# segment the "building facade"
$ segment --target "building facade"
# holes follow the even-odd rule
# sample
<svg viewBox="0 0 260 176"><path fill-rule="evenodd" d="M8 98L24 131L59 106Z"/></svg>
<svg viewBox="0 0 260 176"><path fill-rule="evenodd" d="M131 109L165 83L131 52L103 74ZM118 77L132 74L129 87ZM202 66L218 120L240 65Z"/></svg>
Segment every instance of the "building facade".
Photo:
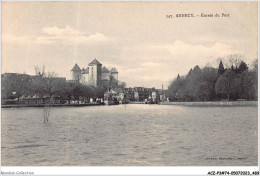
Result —
<svg viewBox="0 0 260 176"><path fill-rule="evenodd" d="M109 69L104 66L96 59L95 59L87 65L89 66L85 68L83 66L82 70L78 65L77 62L71 70L72 77L72 81L73 81L79 82L86 85L91 85L101 87L116 87L118 84L118 72L116 68Z"/></svg>

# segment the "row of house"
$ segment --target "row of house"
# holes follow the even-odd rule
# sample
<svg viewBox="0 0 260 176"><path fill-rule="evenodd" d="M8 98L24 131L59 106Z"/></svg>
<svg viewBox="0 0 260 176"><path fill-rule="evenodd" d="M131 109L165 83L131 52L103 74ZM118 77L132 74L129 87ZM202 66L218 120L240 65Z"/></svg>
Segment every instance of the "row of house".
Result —
<svg viewBox="0 0 260 176"><path fill-rule="evenodd" d="M105 92L104 97L104 99L107 99L109 95L115 98L120 101L126 102L133 101L150 101L154 102L165 101L165 95L163 90L161 89L150 88L138 87L130 88L113 88Z"/></svg>
<svg viewBox="0 0 260 176"><path fill-rule="evenodd" d="M62 104L67 102L69 103L74 100L77 100L83 102L91 102L90 100L91 98L94 102L97 98L101 99L105 99L109 96L111 96L119 101L125 102L134 101L151 101L155 102L164 101L164 94L163 90L152 88L139 87L129 88L125 88L122 86L117 86L113 88L108 88L109 90L104 93L104 97L103 94L99 95L99 97L88 97L88 99L85 97L78 97L76 98L72 95L68 94L65 92L60 92L58 91L53 93L50 100L50 94L46 93L29 90L33 80L38 78L38 76L34 76L23 74L9 73L5 73L7 74L2 74L2 104L11 104L19 102L19 104L43 104L47 102L50 102L54 104ZM55 87L59 88L65 85L67 81L66 78L58 77L52 78L44 78L40 84L48 84L52 83L52 88ZM28 83L28 91L21 93L17 92L19 87L20 87ZM44 88L48 89L48 86Z"/></svg>
<svg viewBox="0 0 260 176"><path fill-rule="evenodd" d="M54 94L50 100L50 97L46 95L45 95L42 97L41 97L36 93L35 93L31 95L30 94L28 95L24 95L20 97L19 105L20 104L29 104L27 105L34 104L42 104L46 103L53 104L59 104L63 103L63 98L59 95Z"/></svg>
<svg viewBox="0 0 260 176"><path fill-rule="evenodd" d="M44 97L39 96L37 93L31 93L33 94L22 95L21 98L20 96L18 101L17 95L16 97L14 93L14 96L9 98L9 99L2 100L2 104L17 104L18 102L19 101L19 104L25 104L29 105L42 104L48 103L53 104L61 104L65 102L67 98L63 98L62 96L54 94L51 98L47 95L42 96Z"/></svg>

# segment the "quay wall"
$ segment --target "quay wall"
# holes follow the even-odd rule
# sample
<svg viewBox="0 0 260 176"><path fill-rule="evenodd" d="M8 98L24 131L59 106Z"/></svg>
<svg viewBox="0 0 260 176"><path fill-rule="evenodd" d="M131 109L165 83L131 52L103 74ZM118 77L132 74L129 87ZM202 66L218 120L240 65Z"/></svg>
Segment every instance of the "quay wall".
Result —
<svg viewBox="0 0 260 176"><path fill-rule="evenodd" d="M159 105L174 105L191 106L203 107L218 106L222 107L235 106L258 106L258 101L222 101L216 101L212 102L160 102Z"/></svg>
<svg viewBox="0 0 260 176"><path fill-rule="evenodd" d="M44 107L47 105L43 104L28 104L30 105L26 104L12 104L10 105L1 105L1 108L13 108L28 107ZM99 106L104 104L51 104L50 107L75 107L90 106Z"/></svg>

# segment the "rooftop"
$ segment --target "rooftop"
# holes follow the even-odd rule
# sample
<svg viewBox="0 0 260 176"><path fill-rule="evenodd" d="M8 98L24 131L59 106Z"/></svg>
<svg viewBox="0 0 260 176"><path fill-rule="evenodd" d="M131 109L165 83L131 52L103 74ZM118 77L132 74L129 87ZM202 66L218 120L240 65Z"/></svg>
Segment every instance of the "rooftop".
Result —
<svg viewBox="0 0 260 176"><path fill-rule="evenodd" d="M70 70L73 71L81 71L81 70L77 63L76 63L72 69Z"/></svg>
<svg viewBox="0 0 260 176"><path fill-rule="evenodd" d="M109 73L109 71L104 65L102 68L102 71L100 72L105 73Z"/></svg>
<svg viewBox="0 0 260 176"><path fill-rule="evenodd" d="M110 70L111 72L112 73L118 73L117 69L114 67Z"/></svg>
<svg viewBox="0 0 260 176"><path fill-rule="evenodd" d="M91 62L90 61L89 65L102 65L96 58Z"/></svg>
<svg viewBox="0 0 260 176"><path fill-rule="evenodd" d="M88 74L89 72L89 67L85 68L82 69L82 74Z"/></svg>

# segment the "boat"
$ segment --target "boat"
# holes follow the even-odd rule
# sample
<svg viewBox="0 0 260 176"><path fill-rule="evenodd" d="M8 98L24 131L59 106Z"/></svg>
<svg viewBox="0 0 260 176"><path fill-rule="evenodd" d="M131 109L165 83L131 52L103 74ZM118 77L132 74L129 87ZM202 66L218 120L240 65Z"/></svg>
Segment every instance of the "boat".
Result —
<svg viewBox="0 0 260 176"><path fill-rule="evenodd" d="M119 101L116 99L118 98L110 97L108 99L104 100L105 105L119 105Z"/></svg>
<svg viewBox="0 0 260 176"><path fill-rule="evenodd" d="M149 99L145 101L145 104L158 104L158 101L153 99Z"/></svg>
<svg viewBox="0 0 260 176"><path fill-rule="evenodd" d="M120 100L119 103L122 104L129 104L130 101L127 99L122 99L124 100Z"/></svg>

